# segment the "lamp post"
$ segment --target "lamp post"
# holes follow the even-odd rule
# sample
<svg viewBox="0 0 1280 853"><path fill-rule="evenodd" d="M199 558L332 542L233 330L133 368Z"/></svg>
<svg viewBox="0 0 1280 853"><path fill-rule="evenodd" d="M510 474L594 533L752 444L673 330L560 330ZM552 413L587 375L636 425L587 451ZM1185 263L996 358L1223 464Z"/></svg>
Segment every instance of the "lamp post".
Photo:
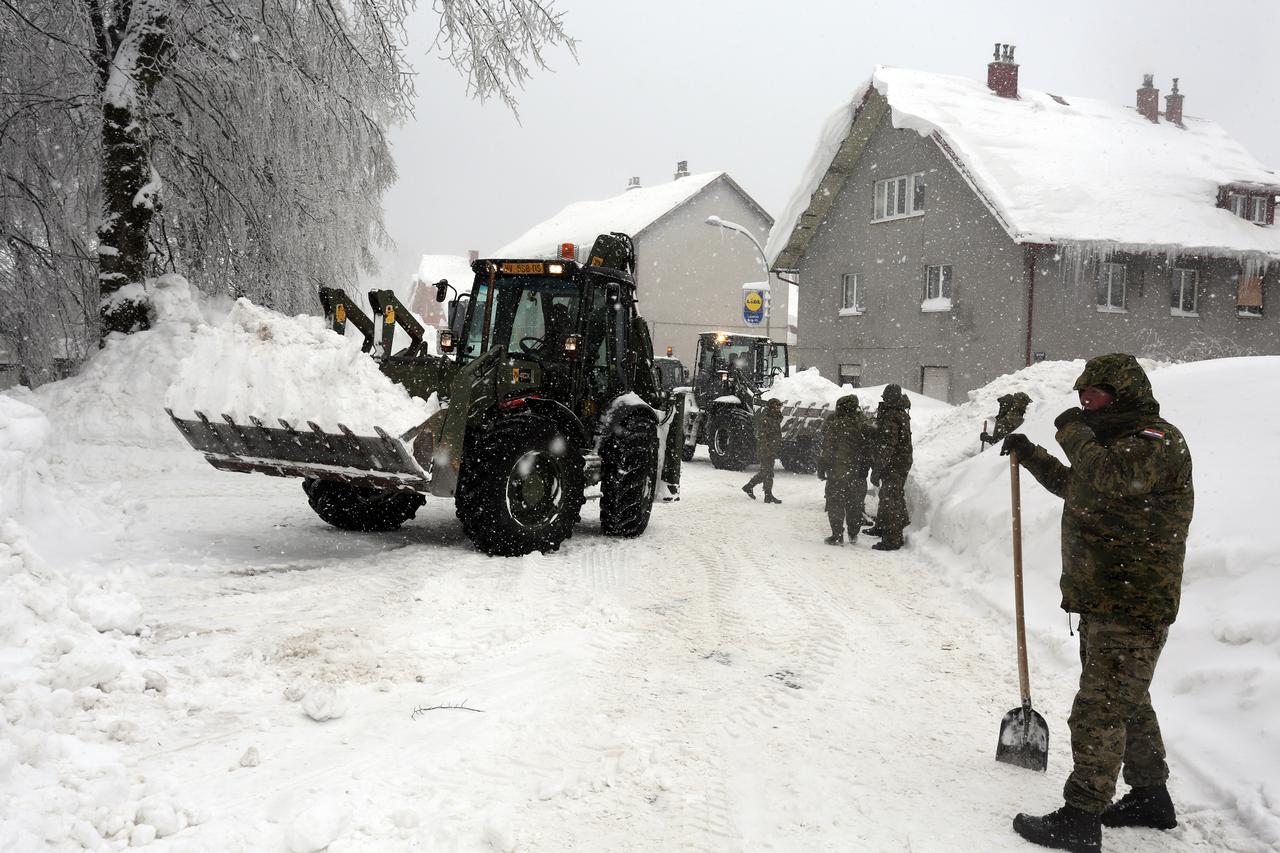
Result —
<svg viewBox="0 0 1280 853"><path fill-rule="evenodd" d="M759 254L764 268L766 286L769 293L769 308L765 313L766 325L766 336L771 338L772 291L768 261L764 249L751 231L745 227L737 223L723 219L715 215L711 215L704 221L709 225L722 228L742 234L748 238Z"/></svg>

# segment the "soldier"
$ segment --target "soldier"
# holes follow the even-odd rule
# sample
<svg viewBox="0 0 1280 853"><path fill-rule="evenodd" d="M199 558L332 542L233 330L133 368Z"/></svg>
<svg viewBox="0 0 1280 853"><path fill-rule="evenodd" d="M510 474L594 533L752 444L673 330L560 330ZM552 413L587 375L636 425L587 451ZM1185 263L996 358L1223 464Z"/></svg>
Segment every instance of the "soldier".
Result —
<svg viewBox="0 0 1280 853"><path fill-rule="evenodd" d="M980 434L980 443L987 445L993 445L1000 442L1004 437L1018 429L1024 421L1026 410L1032 401L1030 397L1024 392L1015 392L997 397L999 409L995 419L994 427L991 433L984 431Z"/></svg>
<svg viewBox="0 0 1280 853"><path fill-rule="evenodd" d="M825 491L826 509L832 533L824 542L830 545L841 545L844 540L844 532L847 526L850 544L855 543L861 524L867 485L867 477L871 462L867 438L867 418L860 408L857 396L850 394L840 398L837 402L834 414L825 421L822 428L822 450L818 468L818 477L826 481Z"/></svg>
<svg viewBox="0 0 1280 853"><path fill-rule="evenodd" d="M869 535L881 536L881 541L871 547L875 550L896 550L904 544L903 530L909 522L905 497L905 482L913 460L912 443L909 412L910 402L897 384L891 384L885 387L876 415L876 448L872 478L879 481L879 507L875 524L866 531Z"/></svg>
<svg viewBox="0 0 1280 853"><path fill-rule="evenodd" d="M1055 421L1056 437L1070 464L1065 465L1018 432L1004 439L1001 454L1011 453L1047 490L1065 499L1062 520L1062 608L1078 615L1082 673L1069 720L1074 766L1064 788L1065 806L1045 816L1016 815L1012 826L1019 835L1041 846L1080 851L1100 851L1101 827L1134 826L1167 829L1177 826L1176 814L1166 787L1168 773L1163 742L1149 692L1154 670L1179 606L1186 538L1193 511L1192 459L1180 431L1161 418L1148 378L1132 355L1112 354L1092 358L1075 384L1082 408L1066 410ZM1121 768L1131 790L1115 804L1110 804Z"/></svg>
<svg viewBox="0 0 1280 853"><path fill-rule="evenodd" d="M760 469L741 489L754 500L755 496L753 489L758 484L764 484L764 503L783 503L772 494L775 464L781 450L782 438L781 433L782 411L783 402L779 399L769 399L765 408L757 417L756 430L756 448Z"/></svg>

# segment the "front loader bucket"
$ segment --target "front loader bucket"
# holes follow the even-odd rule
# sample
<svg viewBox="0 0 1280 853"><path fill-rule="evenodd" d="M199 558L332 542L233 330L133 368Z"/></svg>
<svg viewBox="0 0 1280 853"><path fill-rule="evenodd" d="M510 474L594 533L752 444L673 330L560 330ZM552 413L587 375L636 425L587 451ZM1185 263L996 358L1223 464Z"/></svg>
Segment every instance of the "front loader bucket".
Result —
<svg viewBox="0 0 1280 853"><path fill-rule="evenodd" d="M376 436L359 436L340 423L339 434L325 432L312 421L306 430L299 430L283 419L279 420L280 427L269 427L251 415L248 425L237 423L230 415L222 414L222 422L211 421L203 412L195 411L196 420L178 418L171 410L166 410L187 441L216 468L244 473L257 472L275 476L337 480L378 488L428 492L430 484L429 462L425 469L402 439L392 437L376 426ZM421 429L416 440L418 445L431 442L431 432ZM418 458L431 460L431 447L419 448Z"/></svg>

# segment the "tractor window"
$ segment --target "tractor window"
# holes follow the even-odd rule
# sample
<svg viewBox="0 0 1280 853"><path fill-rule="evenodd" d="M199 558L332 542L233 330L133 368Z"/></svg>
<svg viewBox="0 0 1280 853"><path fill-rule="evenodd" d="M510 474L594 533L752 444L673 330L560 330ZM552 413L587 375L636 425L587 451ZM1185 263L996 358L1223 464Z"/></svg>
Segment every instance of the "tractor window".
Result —
<svg viewBox="0 0 1280 853"><path fill-rule="evenodd" d="M464 362L472 360L480 356L482 347L483 317L488 309L488 295L489 287L487 283L478 281L474 287L471 301L470 322L460 360Z"/></svg>
<svg viewBox="0 0 1280 853"><path fill-rule="evenodd" d="M500 344L511 354L547 353L548 357L563 353L563 339L575 329L579 298L577 284L567 279L545 277L512 276L497 278L494 289L494 298L487 298L487 285L479 285L477 300L467 340L466 360L477 357L484 350ZM482 340L485 325L489 332L487 343ZM548 334L555 340L546 340Z"/></svg>
<svg viewBox="0 0 1280 853"><path fill-rule="evenodd" d="M586 352L590 360L589 385L589 395L599 403L610 398L617 383L617 360L616 356L617 326L620 304L616 297L616 291L611 294L606 286L598 285L592 289L590 313L586 344Z"/></svg>

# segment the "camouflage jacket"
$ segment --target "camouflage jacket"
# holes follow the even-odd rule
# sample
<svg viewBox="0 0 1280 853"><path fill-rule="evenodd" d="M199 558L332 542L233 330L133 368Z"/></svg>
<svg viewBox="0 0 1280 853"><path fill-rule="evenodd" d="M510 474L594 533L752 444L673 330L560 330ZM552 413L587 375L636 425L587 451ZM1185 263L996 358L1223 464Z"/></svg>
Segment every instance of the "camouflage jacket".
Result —
<svg viewBox="0 0 1280 853"><path fill-rule="evenodd" d="M913 454L909 410L910 404L908 398L899 391L896 397L881 401L877 409L876 422L876 450L874 456L874 465L879 475L905 477L913 463Z"/></svg>
<svg viewBox="0 0 1280 853"><path fill-rule="evenodd" d="M1194 506L1191 453L1180 431L1161 418L1147 377L1133 357L1119 354L1092 358L1075 387L1108 385L1116 391L1116 401L1101 411L1086 414L1084 422L1070 422L1055 435L1071 463L1065 466L1040 446L1022 463L1046 489L1065 500L1061 525L1062 574L1060 582L1064 610L1135 624L1158 626L1172 624L1178 612L1187 534Z"/></svg>
<svg viewBox="0 0 1280 853"><path fill-rule="evenodd" d="M782 435L781 426L783 418L781 412L773 413L767 404L756 416L756 446L758 459L762 464L766 459L775 460L780 456L782 443Z"/></svg>
<svg viewBox="0 0 1280 853"><path fill-rule="evenodd" d="M822 424L822 448L819 466L830 480L855 480L860 477L865 479L871 460L871 451L868 441L868 418L860 408L856 395L847 395L840 398L837 402L834 414Z"/></svg>

